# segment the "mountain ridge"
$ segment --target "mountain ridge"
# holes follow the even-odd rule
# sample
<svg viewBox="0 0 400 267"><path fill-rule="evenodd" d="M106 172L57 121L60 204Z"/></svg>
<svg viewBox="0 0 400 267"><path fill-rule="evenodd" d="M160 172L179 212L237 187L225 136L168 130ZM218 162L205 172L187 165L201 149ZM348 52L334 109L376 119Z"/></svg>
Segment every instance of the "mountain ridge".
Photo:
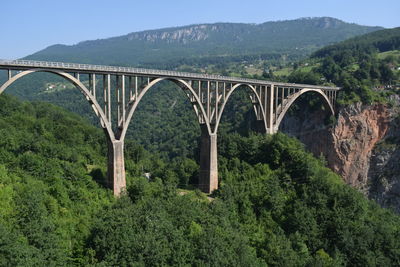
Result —
<svg viewBox="0 0 400 267"><path fill-rule="evenodd" d="M149 63L174 61L184 58L198 58L210 56L220 56L241 55L275 53L308 55L320 47L358 35L381 29L381 27L363 26L328 17L304 18L294 20L272 21L258 24L242 23L206 23L134 32L119 36L102 39L83 41L73 45L55 44L26 57L26 59L68 61L84 63L131 65L141 65Z"/></svg>
<svg viewBox="0 0 400 267"><path fill-rule="evenodd" d="M139 36L146 35L152 33L160 33L160 31L163 33L189 28L206 28L210 26L214 31L218 26L225 25L231 25L254 26L259 27L268 24L273 24L289 22L294 21L305 21L317 19L319 20L316 22L321 22L320 27L324 28L328 28L333 21L335 27L341 24L348 24L361 26L366 27L371 27L384 29L383 27L377 26L360 25L355 23L348 23L338 19L330 17L303 17L298 19L290 20L286 20L268 21L260 23L240 23L226 22L204 23L199 23L191 24L180 26L174 26L170 27L145 30L136 31L132 32L122 35L111 37L101 38L90 40L85 40L71 45L57 44L46 47L48 48L54 46L74 46L84 44L88 42L96 41L100 41L128 37L128 39L132 39L132 36Z"/></svg>

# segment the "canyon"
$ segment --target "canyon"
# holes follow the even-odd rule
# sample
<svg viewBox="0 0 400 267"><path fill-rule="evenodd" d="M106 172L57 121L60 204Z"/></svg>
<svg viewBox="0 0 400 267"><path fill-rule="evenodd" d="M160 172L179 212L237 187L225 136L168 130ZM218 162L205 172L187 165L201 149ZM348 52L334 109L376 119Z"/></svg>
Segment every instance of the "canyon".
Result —
<svg viewBox="0 0 400 267"><path fill-rule="evenodd" d="M283 123L281 130L297 138L305 144L306 148L316 156L325 158L328 167L341 176L346 183L354 187L383 207L390 208L400 214L400 167L398 163L400 159L399 105L400 99L398 95L392 95L387 104L378 104L364 105L360 103L356 103L339 108L335 118L329 118L329 114L311 109L301 105L301 109L309 109L305 112L301 112L288 117Z"/></svg>

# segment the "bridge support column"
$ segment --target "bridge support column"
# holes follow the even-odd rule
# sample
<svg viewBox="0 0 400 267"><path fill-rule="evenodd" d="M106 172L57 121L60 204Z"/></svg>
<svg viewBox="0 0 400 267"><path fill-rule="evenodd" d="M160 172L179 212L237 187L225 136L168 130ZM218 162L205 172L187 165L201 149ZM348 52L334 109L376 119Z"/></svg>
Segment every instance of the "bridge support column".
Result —
<svg viewBox="0 0 400 267"><path fill-rule="evenodd" d="M118 140L112 141L108 139L108 168L107 172L109 185L113 190L114 196L119 196L125 190L126 186L125 170L124 159L124 141Z"/></svg>
<svg viewBox="0 0 400 267"><path fill-rule="evenodd" d="M202 132L201 136L200 151L200 162L199 185L199 189L207 194L211 193L218 188L218 169L217 146L217 134L209 134L208 130L206 125L201 125Z"/></svg>
<svg viewBox="0 0 400 267"><path fill-rule="evenodd" d="M274 120L276 109L274 109L275 97L275 93L274 95L275 88L273 84L272 84L270 88L269 101L268 108L270 109L267 111L268 117L268 123L269 133L267 134L274 134L276 133L275 128Z"/></svg>

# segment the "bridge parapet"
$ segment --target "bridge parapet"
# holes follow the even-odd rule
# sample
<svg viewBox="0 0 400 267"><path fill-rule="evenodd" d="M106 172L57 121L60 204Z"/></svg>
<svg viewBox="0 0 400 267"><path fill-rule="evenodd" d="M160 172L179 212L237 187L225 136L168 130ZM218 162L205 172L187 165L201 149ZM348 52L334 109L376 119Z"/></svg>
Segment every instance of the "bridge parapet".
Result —
<svg viewBox="0 0 400 267"><path fill-rule="evenodd" d="M200 183L203 191L210 193L218 187L217 168L217 134L220 121L227 102L234 91L241 87L249 88L249 94L256 116L264 132L271 134L276 132L282 119L289 108L300 95L309 92L314 92L319 94L333 113L339 87L332 87L312 85L276 82L261 80L214 75L161 70L114 66L93 65L73 63L21 60L0 60L0 69L8 71L8 79L0 88L0 94L9 86L18 79L35 72L48 72L56 74L72 82L84 95L92 107L106 133L109 144L109 159L108 174L115 195L121 194L125 185L125 174L123 154L124 138L133 115L139 103L149 89L166 80L176 83L186 94L195 112L202 130L202 137L200 169ZM84 85L82 76L87 76L88 86ZM113 118L113 113L118 114Z"/></svg>
<svg viewBox="0 0 400 267"><path fill-rule="evenodd" d="M190 80L199 80L241 83L245 83L255 85L269 85L273 84L278 86L293 87L304 87L318 89L340 90L340 87L332 87L313 85L290 83L275 82L271 81L245 78L205 74L184 72L165 70L151 69L116 66L98 65L74 63L55 62L27 60L8 60L0 59L0 68L5 69L14 69L18 70L36 68L53 69L62 70L66 72L95 73L117 75L144 75L160 77L172 77L184 79L186 78Z"/></svg>

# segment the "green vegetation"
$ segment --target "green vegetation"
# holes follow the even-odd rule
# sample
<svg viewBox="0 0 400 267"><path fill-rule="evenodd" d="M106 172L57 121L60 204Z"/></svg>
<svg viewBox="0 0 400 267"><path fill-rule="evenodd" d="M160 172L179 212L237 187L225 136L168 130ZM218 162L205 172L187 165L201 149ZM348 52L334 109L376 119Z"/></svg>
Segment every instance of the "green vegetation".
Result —
<svg viewBox="0 0 400 267"><path fill-rule="evenodd" d="M102 172L105 161L104 138L101 132L86 123L78 117L48 104L38 104L23 103L7 96L0 96L0 103L0 258L0 266L31 266L79 265L84 259L83 245L91 230L91 224L96 214L115 201L111 193L98 184L104 184L103 175L95 175ZM93 173L88 173L90 167Z"/></svg>
<svg viewBox="0 0 400 267"><path fill-rule="evenodd" d="M154 88L144 97L130 126L126 148L127 193L117 200L105 186L106 146L104 133L81 118L49 104L22 102L10 96L0 96L0 266L249 266L400 266L400 218L390 211L381 208L341 181L339 177L324 166L324 162L311 156L299 142L282 134L267 137L251 133L255 129L253 112L245 90L238 90L227 105L219 131L219 161L220 189L209 198L194 188L198 174L198 144L199 128L193 111L183 92L170 82ZM330 18L319 18L254 25L216 24L217 33L207 32L211 38L185 48L179 42L169 46L162 40L153 42L151 54L139 49L144 42L139 35L131 34L132 41L125 37L86 42L71 47L61 46L52 47L30 57L36 59L153 66L160 58L162 67L242 76L253 75L258 78L279 79L312 84L336 84L346 89L340 100L347 103L361 99L365 102L381 101L382 93L370 89L398 81L399 49L398 29L377 32L322 49L305 61L287 66L282 64L303 57L324 44L376 29L347 24ZM93 124L99 123L80 93L58 78L43 73L34 79L21 79L9 90L19 97L56 103L87 118ZM268 40L271 47L255 47L239 41L232 47L225 44L238 29L250 32L251 45L263 43L253 40L263 32L277 32L279 36ZM312 108L319 108L321 103L304 98L299 105L307 104ZM305 36L312 41L307 43L299 37ZM213 41L222 45L215 49ZM284 46L280 38L287 38ZM149 180L143 173L151 173ZM153 31L142 34L159 34Z"/></svg>
<svg viewBox="0 0 400 267"><path fill-rule="evenodd" d="M347 23L333 18L322 17L320 18L307 18L285 21L268 22L260 24L222 23L198 25L194 25L133 33L123 36L100 40L86 41L71 46L61 45L54 45L27 57L25 59L72 62L126 66L137 66L147 68L170 69L192 72L219 74L232 76L277 79L283 74L288 75L288 73L277 73L275 78L266 74L270 71L278 71L287 65L305 58L318 49L326 45L344 40L348 38L382 29L378 27L370 27ZM32 91L24 92L22 96L27 99L32 95ZM40 85L43 89L45 83L52 81L43 79ZM31 85L36 82L32 80Z"/></svg>
<svg viewBox="0 0 400 267"><path fill-rule="evenodd" d="M345 89L339 95L339 104L361 101L367 103L387 101L387 95L398 92L396 90L380 89L381 85L395 89L400 73L397 69L400 61L397 50L383 51L383 50L396 48L397 43L398 29L376 32L331 46L315 53L313 57L304 61L284 68L270 66L260 61L255 65L247 63L239 64L225 64L216 57L213 67L206 70L212 73L225 71L238 76L245 76L249 74L243 70L251 68L255 69L259 68L264 69L262 75L256 74L256 78L261 78L311 84L339 85ZM160 154L160 158L167 159L186 157L197 160L197 144L200 131L193 110L182 91L174 83L166 82L151 89L139 105L128 131L128 138L134 140L150 152ZM64 81L49 74L35 74L34 78L27 77L20 80L10 88L9 92L26 99L44 101L57 104L86 117L94 124L98 124L98 120L77 89L73 89ZM225 134L238 131L246 135L250 129L255 129L251 105L245 92L236 92L228 104L224 114L219 133L222 139ZM47 80L52 80L51 84L56 85L55 90L42 90ZM291 69L295 70L287 76ZM232 68L223 66L237 66Z"/></svg>
<svg viewBox="0 0 400 267"><path fill-rule="evenodd" d="M346 23L330 18L314 18L289 21L271 22L258 25L236 24L213 24L197 30L209 34L209 38L198 43L191 41L183 45L177 41L169 43L162 39L156 39L150 46L141 36L152 34L156 36L163 32L173 32L187 27L151 31L103 40L83 42L75 46L59 46L47 49L28 57L32 59L69 61L164 68L186 71L203 72L263 79L318 84L338 85L346 88L346 93L341 95L342 103L361 99L367 102L382 100L382 96L367 86L376 87L381 84L380 80L357 79L355 73L360 69L358 59L354 59L348 66L341 67L334 56L333 61L317 58L308 59L300 63L293 63L325 44L338 41L353 36L379 29ZM183 156L195 159L199 131L193 111L182 91L170 83L165 83L150 90L139 105L127 135L152 153L161 153L163 159ZM22 78L6 91L26 100L50 102L82 115L97 126L98 120L77 89L71 87L69 83L51 74L38 73ZM238 131L245 135L252 126L254 120L247 96L239 93L239 97L233 96L241 101L229 104L223 118L220 134ZM247 31L250 42L231 42L232 37ZM224 53L220 54L214 46L215 42L234 48L223 48ZM385 63L389 59L394 57L387 56L384 63L380 63L383 59L376 59L383 69L395 63ZM140 59L153 54L158 60ZM216 32L225 34L217 35L211 30L212 26L216 26ZM206 49L214 54L204 53L202 49ZM56 86L47 90L51 84ZM80 76L85 82L85 75ZM283 52L277 48L285 48ZM290 36L297 36L294 40ZM238 109L244 111L236 113ZM145 52L148 48L153 50Z"/></svg>
<svg viewBox="0 0 400 267"><path fill-rule="evenodd" d="M380 27L370 27L347 23L330 17L322 17L318 18L305 18L293 20L269 22L258 24L224 23L193 25L132 33L122 36L105 39L82 42L72 46L62 45L54 45L25 58L28 59L88 63L152 67L172 69L183 65L194 66L206 66L210 64L215 65L232 62L236 64L245 61L255 61L260 59L273 60L284 55L291 57L304 57L321 47L352 37L381 29Z"/></svg>
<svg viewBox="0 0 400 267"><path fill-rule="evenodd" d="M219 266L395 266L400 264L400 218L392 213L367 200L358 192L346 185L319 160L307 153L299 142L282 134L271 136L227 134L219 141L221 188L209 199L199 192L179 189L194 181L198 167L195 161L185 158L168 162L148 152L134 142L127 142L126 152L128 179L127 195L116 200L104 186L105 142L102 131L91 126L78 117L48 104L20 102L8 96L0 96L0 103L0 258L0 266L142 266L172 265ZM143 178L143 171L151 172L151 179Z"/></svg>
<svg viewBox="0 0 400 267"><path fill-rule="evenodd" d="M391 50L393 51L389 51L378 53L378 58L381 59L387 59L389 57L399 57L400 55L400 50Z"/></svg>
<svg viewBox="0 0 400 267"><path fill-rule="evenodd" d="M251 243L255 245L257 252L269 265L292 266L316 265L329 266L361 266L398 265L400 253L393 241L392 236L399 236L398 222L399 218L369 202L359 193L343 183L339 177L323 166L321 162L305 152L300 143L281 134L266 138L255 135L245 139L235 134L228 139L220 150L224 158L221 168L224 183L219 193L222 199L233 203ZM379 252L370 250L379 247Z"/></svg>
<svg viewBox="0 0 400 267"><path fill-rule="evenodd" d="M128 130L128 139L134 140L150 152L160 154L162 158L187 157L196 159L198 154L197 147L198 138L200 134L200 130L194 110L183 91L174 83L165 81L152 88L143 98L135 112ZM98 125L98 119L93 112L90 106L77 88L71 88L70 83L51 74L43 73L38 73L20 79L8 88L6 92L27 100L49 102L65 108L86 118L94 125ZM232 101L229 101L220 126L220 133L238 131L244 134L254 125L254 112L246 90L237 90L232 96ZM46 80L53 80L52 84L61 86L62 90L46 91L42 87ZM97 100L102 103L101 94ZM60 85L66 85L65 89ZM34 83L29 85L30 80Z"/></svg>
<svg viewBox="0 0 400 267"><path fill-rule="evenodd" d="M328 46L317 51L312 56L310 61L319 62L311 69L300 68L291 73L288 77L289 82L302 82L314 84L331 83L341 86L344 90L340 93L339 103L344 104L359 101L369 104L375 102L383 102L387 101L387 95L394 92L399 88L400 78L400 58L398 50L400 49L400 28L378 31L350 39L334 45Z"/></svg>

